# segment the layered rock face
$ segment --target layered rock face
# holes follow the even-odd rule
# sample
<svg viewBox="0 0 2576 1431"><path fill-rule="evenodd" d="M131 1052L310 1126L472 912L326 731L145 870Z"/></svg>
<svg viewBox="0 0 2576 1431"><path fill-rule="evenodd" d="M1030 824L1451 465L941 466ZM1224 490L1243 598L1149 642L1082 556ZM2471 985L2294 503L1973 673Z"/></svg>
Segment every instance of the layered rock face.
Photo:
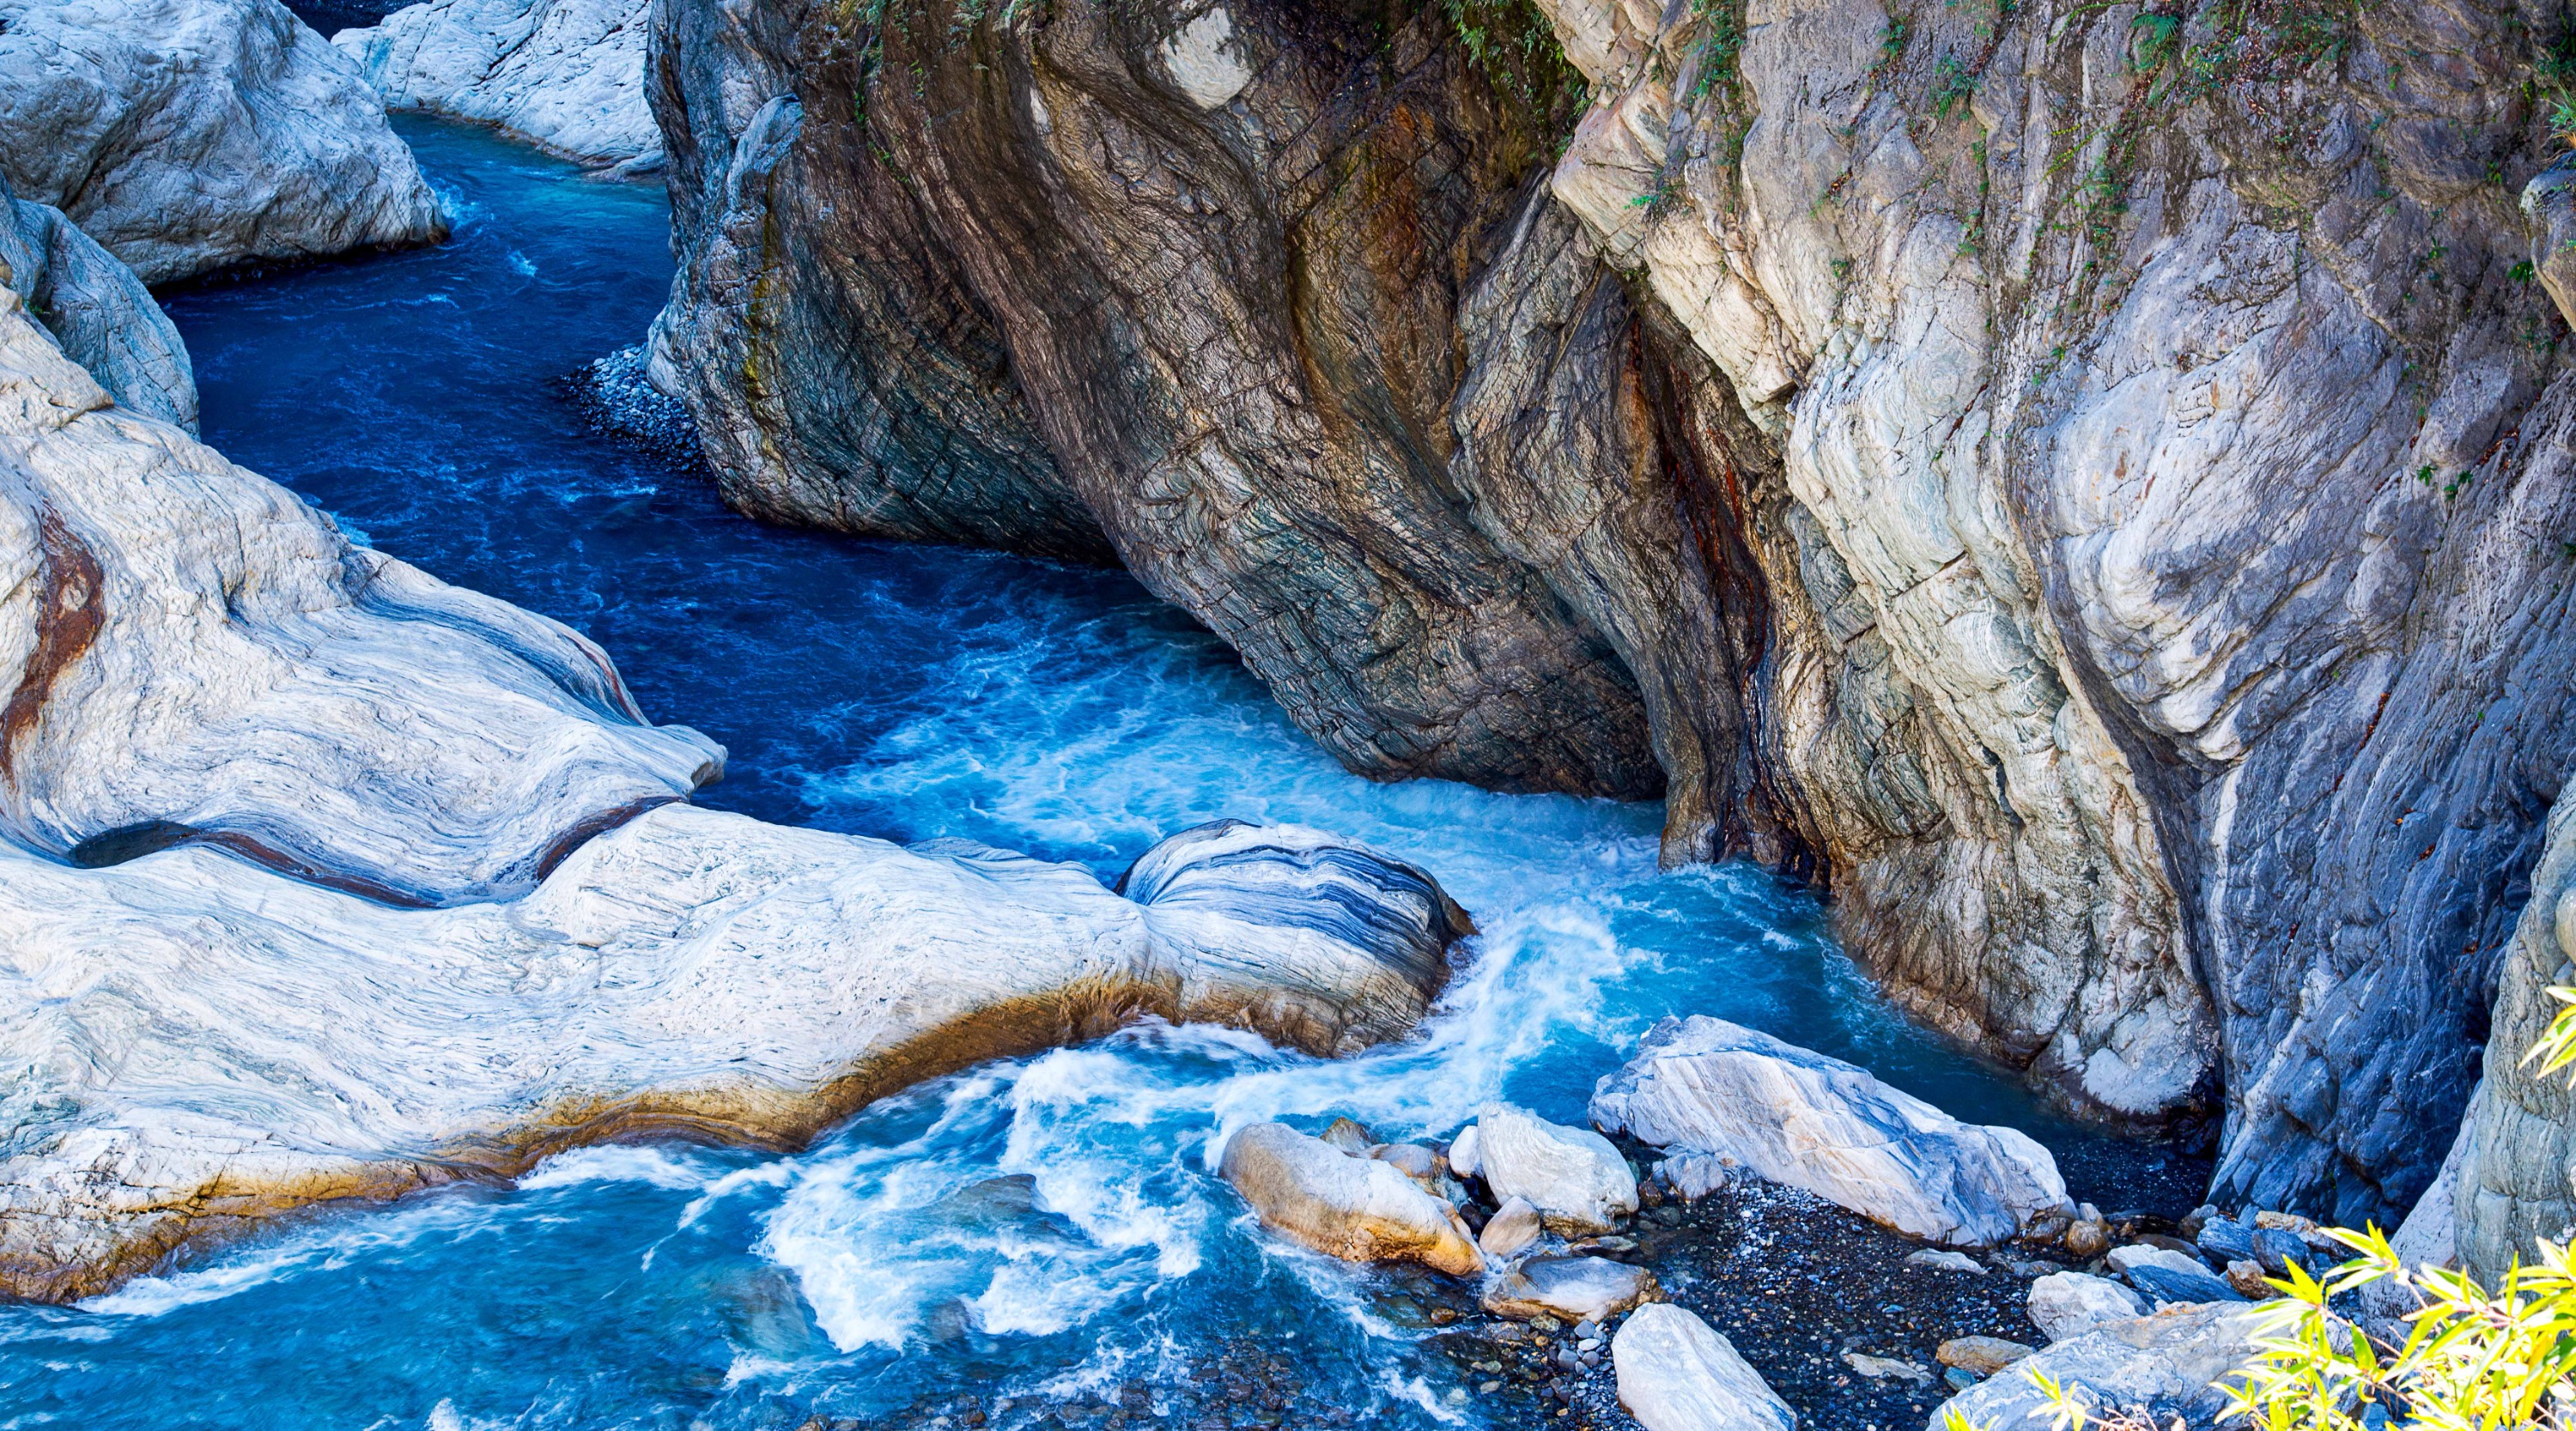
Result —
<svg viewBox="0 0 2576 1431"><path fill-rule="evenodd" d="M138 277L53 207L14 199L0 180L0 278L53 335L71 360L86 369L121 407L195 431L199 414L192 364L178 332Z"/></svg>
<svg viewBox="0 0 2576 1431"><path fill-rule="evenodd" d="M2150 1123L2225 1105L2220 1201L2392 1220L2433 1178L2474 1080L2493 968L2569 759L2570 388L2546 288L2560 278L2514 200L2550 144L2525 87L2548 25L2498 4L2319 19L2285 8L1884 7L1870 0L1666 8L1541 3L1592 102L1574 115L1495 57L1522 53L1494 15L1368 19L1314 4L869 10L658 0L652 78L671 153L683 267L657 348L736 504L770 518L1119 560L1235 644L1295 719L1358 771L1619 794L1668 790L1673 859L1743 850L1829 882L1848 943L1908 1007L2104 1117Z"/></svg>
<svg viewBox="0 0 2576 1431"><path fill-rule="evenodd" d="M241 261L289 259L437 240L447 231L437 200L354 64L275 0L0 0L0 174L24 199L58 208L148 283L163 283Z"/></svg>
<svg viewBox="0 0 2576 1431"><path fill-rule="evenodd" d="M643 70L647 26L644 0L425 0L387 15L375 26L341 30L331 42L356 61L390 108L422 110L492 123L575 159L617 165L631 173L659 166L661 137L645 101Z"/></svg>
<svg viewBox="0 0 2576 1431"><path fill-rule="evenodd" d="M59 1301L97 1293L182 1247L298 1206L515 1173L563 1147L646 1134L790 1145L873 1097L969 1063L1091 1036L1138 1016L1224 1022L1318 1054L1346 1052L1408 1030L1441 986L1464 918L1425 873L1305 830L1224 825L1180 833L1148 852L1115 893L1085 870L950 841L914 850L694 809L683 797L719 770L723 752L692 730L646 724L603 652L566 628L350 545L323 515L165 424L122 411L0 287L0 844L0 1049L10 1069L0 1161L0 1293Z"/></svg>

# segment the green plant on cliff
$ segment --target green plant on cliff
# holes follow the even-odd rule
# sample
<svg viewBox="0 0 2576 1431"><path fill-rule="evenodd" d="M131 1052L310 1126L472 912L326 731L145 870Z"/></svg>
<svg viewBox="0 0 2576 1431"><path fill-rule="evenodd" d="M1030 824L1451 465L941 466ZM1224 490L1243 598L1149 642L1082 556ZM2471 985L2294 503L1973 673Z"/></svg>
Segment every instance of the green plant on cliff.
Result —
<svg viewBox="0 0 2576 1431"><path fill-rule="evenodd" d="M1564 58L1551 23L1531 0L1441 0L1441 7L1471 64L1501 93L1531 112L1550 110L1557 97L1581 86L1581 79Z"/></svg>

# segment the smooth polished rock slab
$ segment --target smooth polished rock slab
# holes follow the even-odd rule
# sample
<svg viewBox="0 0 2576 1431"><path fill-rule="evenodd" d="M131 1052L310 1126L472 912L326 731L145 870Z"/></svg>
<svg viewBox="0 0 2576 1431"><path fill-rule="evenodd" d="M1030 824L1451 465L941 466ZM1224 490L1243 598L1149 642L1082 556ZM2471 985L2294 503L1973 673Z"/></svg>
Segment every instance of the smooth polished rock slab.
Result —
<svg viewBox="0 0 2576 1431"><path fill-rule="evenodd" d="M1639 1307L1613 1336L1611 1350L1621 1405L1648 1431L1794 1431L1796 1416L1724 1337L1694 1313L1668 1302Z"/></svg>
<svg viewBox="0 0 2576 1431"><path fill-rule="evenodd" d="M1321 1253L1359 1262L1413 1261L1462 1278L1485 1271L1485 1260L1455 1207L1431 1195L1391 1162L1349 1153L1280 1123L1259 1123L1236 1130L1227 1140L1219 1174L1242 1195L1267 1227Z"/></svg>

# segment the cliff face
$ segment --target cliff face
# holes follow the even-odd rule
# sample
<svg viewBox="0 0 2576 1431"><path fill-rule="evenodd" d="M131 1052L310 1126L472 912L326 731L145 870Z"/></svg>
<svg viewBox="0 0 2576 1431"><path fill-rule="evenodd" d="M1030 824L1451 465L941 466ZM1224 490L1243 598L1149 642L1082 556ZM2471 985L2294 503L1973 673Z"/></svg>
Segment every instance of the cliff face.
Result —
<svg viewBox="0 0 2576 1431"><path fill-rule="evenodd" d="M1828 881L1850 946L1909 1006L2105 1116L2154 1122L2226 1099L2222 1198L2384 1220L2431 1180L2474 1080L2493 975L2571 750L2566 584L2576 570L2557 246L2515 198L2548 158L2549 17L2469 4L2347 14L1818 0L1654 9L1542 0L1590 98L1577 104L1504 13L1244 4L811 7L658 0L649 79L671 153L683 269L657 347L736 503L771 518L1120 560L1235 644L1299 722L1358 771L1617 794L1669 793L1671 858L1744 851Z"/></svg>

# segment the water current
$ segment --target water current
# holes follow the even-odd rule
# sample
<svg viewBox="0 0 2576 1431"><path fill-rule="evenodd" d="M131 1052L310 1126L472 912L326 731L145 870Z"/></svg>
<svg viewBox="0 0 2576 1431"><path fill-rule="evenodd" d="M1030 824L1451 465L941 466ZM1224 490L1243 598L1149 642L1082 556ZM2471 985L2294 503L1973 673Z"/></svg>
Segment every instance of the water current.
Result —
<svg viewBox="0 0 2576 1431"><path fill-rule="evenodd" d="M477 130L398 120L458 220L446 246L201 284L166 296L197 362L208 441L426 570L570 622L610 649L653 718L699 726L731 747L731 776L703 799L765 819L912 840L959 834L1116 874L1160 835L1219 816L1306 823L1369 841L1429 868L1482 922L1473 961L1418 1041L1331 1064L1227 1031L1146 1026L1089 1046L969 1070L871 1108L796 1156L674 1146L596 1148L561 1156L511 1187L454 1188L383 1209L328 1209L74 1308L0 1308L0 1426L311 1428L795 1427L812 1414L870 1418L959 1398L1143 1398L1187 1382L1224 1348L1255 1342L1293 1367L1302 1400L1383 1427L1475 1424L1402 1276L1331 1264L1264 1237L1207 1169L1212 1140L1246 1120L1354 1115L1385 1136L1444 1135L1497 1095L1576 1122L1591 1084L1661 1015L1716 1013L1861 1063L1965 1117L2022 1125L2064 1151L2086 1144L1998 1074L1945 1050L1889 1013L1834 946L1815 902L1747 865L1658 874L1655 807L1355 779L1301 738L1222 645L1121 575L949 548L862 541L758 526L725 510L706 481L590 431L557 383L588 360L638 341L668 286L667 210L657 189L599 182Z"/></svg>

